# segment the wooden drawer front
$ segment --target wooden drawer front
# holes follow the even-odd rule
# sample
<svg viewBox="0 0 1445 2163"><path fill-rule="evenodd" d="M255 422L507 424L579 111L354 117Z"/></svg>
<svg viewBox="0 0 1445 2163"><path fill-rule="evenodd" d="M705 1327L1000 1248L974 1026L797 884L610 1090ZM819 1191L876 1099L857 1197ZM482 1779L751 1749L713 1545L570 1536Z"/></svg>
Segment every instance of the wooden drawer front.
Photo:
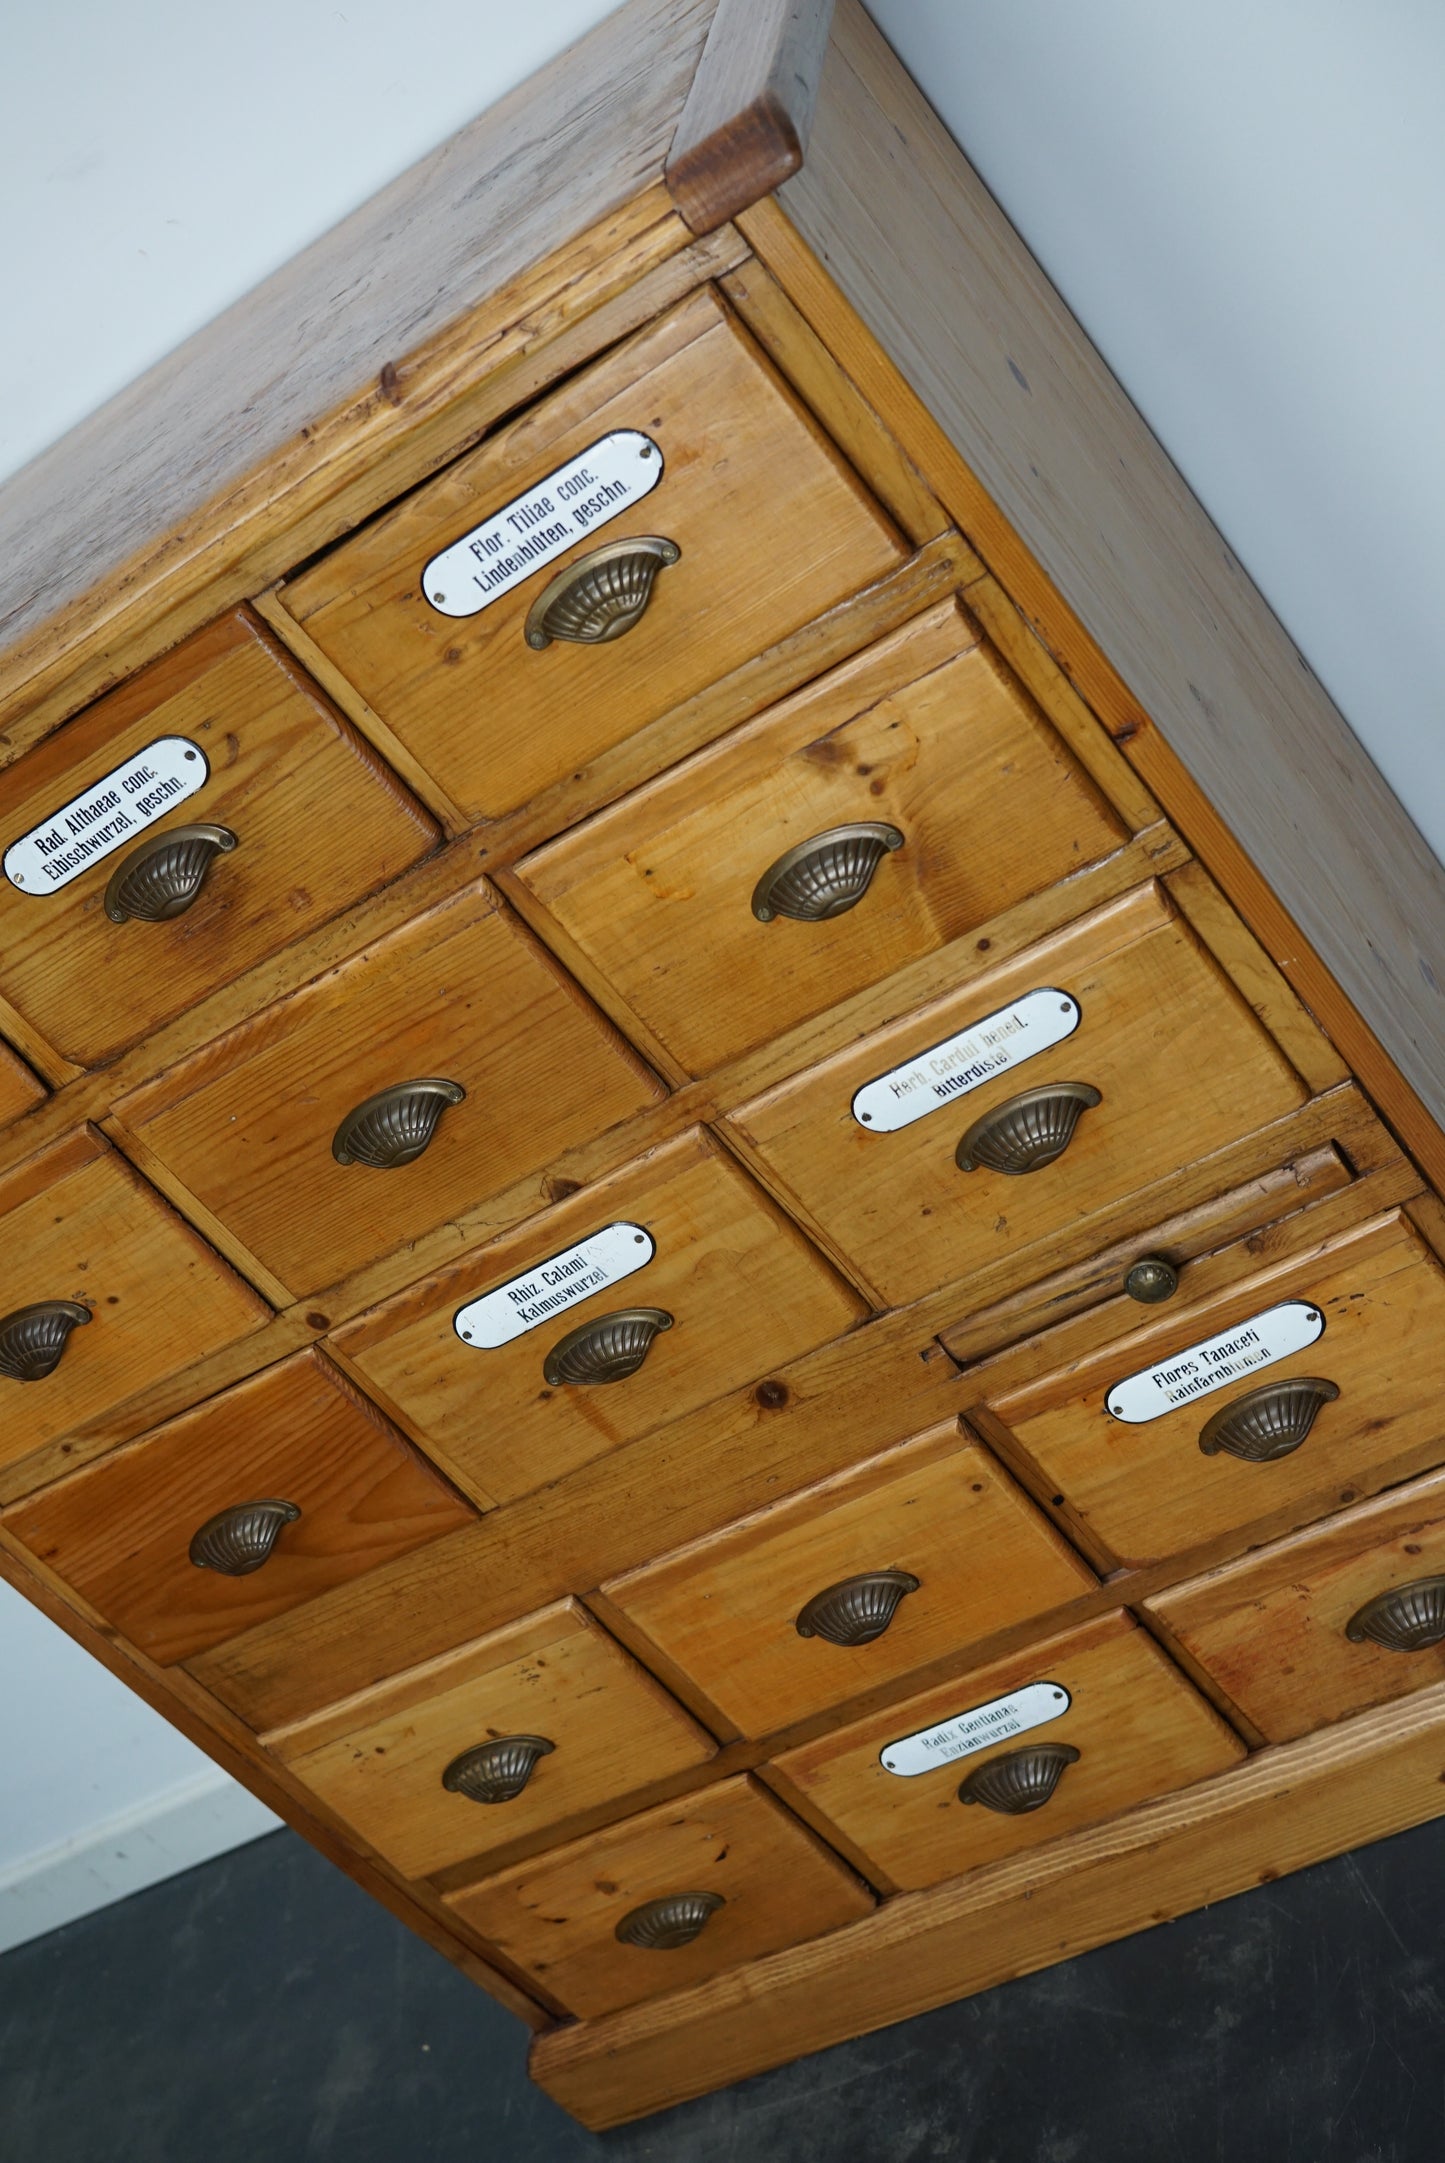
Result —
<svg viewBox="0 0 1445 2163"><path fill-rule="evenodd" d="M1085 1359L1065 1364L991 1403L989 1409L1040 1468L1042 1478L1120 1562L1138 1563L1181 1552L1290 1507L1316 1516L1355 1496L1357 1481L1379 1486L1383 1466L1413 1472L1443 1455L1441 1406L1445 1391L1445 1273L1402 1214L1391 1212L1284 1263L1245 1278L1205 1301L1174 1308ZM1188 1349L1241 1333L1258 1317L1293 1301L1325 1317L1317 1342L1137 1424L1111 1418L1106 1405L1125 1377L1177 1364ZM1339 1397L1321 1404L1303 1442L1273 1461L1254 1461L1199 1446L1205 1423L1234 1401L1293 1377L1318 1378L1336 1387Z"/></svg>
<svg viewBox="0 0 1445 2163"><path fill-rule="evenodd" d="M1306 1092L1284 1057L1157 888L1150 885L1030 949L1018 960L740 1108L733 1124L885 1301L895 1305L986 1267L991 1297L1068 1258L1085 1242L1090 1218L1298 1106ZM869 1131L850 1108L856 1091L900 1068L911 1068L952 1037L998 1015L1007 1029L1019 1002L1035 991L1056 991L1077 1003L1081 1018L1071 1035L892 1131ZM1071 1081L1093 1085L1103 1102L1083 1113L1063 1155L1026 1177L956 1166L956 1146L977 1119L1025 1090ZM1034 1251L1048 1241L1047 1263Z"/></svg>
<svg viewBox="0 0 1445 2163"><path fill-rule="evenodd" d="M662 1091L533 941L500 909L490 889L479 883L200 1052L122 1104L119 1114L165 1167L231 1230L275 1277L297 1294L323 1285L543 1166L550 1156L655 1101ZM463 1086L466 1100L444 1111L423 1155L394 1169L334 1161L331 1146L341 1120L362 1101L394 1084L432 1076ZM542 1202L541 1183L516 1213L525 1214Z"/></svg>
<svg viewBox="0 0 1445 2163"><path fill-rule="evenodd" d="M90 1321L70 1329L57 1364L41 1379L22 1381L0 1374L5 1413L0 1446L0 1499L21 1495L114 1438L75 1442L59 1453L48 1448L164 1378L262 1326L271 1311L93 1130L82 1129L0 1179L0 1319L45 1302L69 1301L89 1310Z"/></svg>
<svg viewBox="0 0 1445 2163"><path fill-rule="evenodd" d="M1147 1603L1175 1639L1268 1742L1285 1741L1445 1679L1445 1642L1429 1642L1433 1629L1399 1631L1386 1616L1388 1645L1367 1634L1352 1640L1347 1629L1362 1608L1379 1596L1430 1578L1445 1578L1445 1473L1436 1473L1172 1590ZM1409 1603L1421 1620L1439 1619L1436 1589Z"/></svg>
<svg viewBox="0 0 1445 2163"><path fill-rule="evenodd" d="M710 1758L715 1745L681 1708L570 1599L374 1689L273 1740L305 1783L370 1846L409 1876L419 1877L553 1826L578 1813ZM443 1775L460 1756L491 1741L514 1736L538 1737L554 1747L539 1758L521 1791L503 1802L485 1803L443 1786Z"/></svg>
<svg viewBox="0 0 1445 2163"><path fill-rule="evenodd" d="M615 1580L604 1589L617 1608L745 1734L764 1735L991 1634L1058 1607L1094 1585L1092 1575L982 1448L962 1440L952 1421L663 1560ZM822 1632L800 1636L797 1618L814 1595L848 1580L879 1572L905 1572L919 1587L901 1596L883 1633L869 1642L839 1644Z"/></svg>
<svg viewBox="0 0 1445 2163"><path fill-rule="evenodd" d="M953 603L946 605L523 863L518 874L657 1040L689 1072L703 1073L880 979L1119 845L1125 829ZM784 854L833 829L881 822L903 836L903 844L882 857L861 900L832 920L758 919L751 904L760 879Z"/></svg>
<svg viewBox="0 0 1445 2163"><path fill-rule="evenodd" d="M59 812L161 739L184 739L205 784L146 826L147 785L120 799L131 830L60 888L22 890L0 877L0 990L65 1057L84 1065L107 1057L388 880L427 851L439 838L435 825L265 632L242 612L221 621L87 712L0 776L0 842L6 849L37 828L69 829ZM169 921L110 920L105 903L110 879L140 842L195 823L222 827L236 836L233 851L212 858L203 888L184 913ZM80 828L81 841L114 823L108 814Z"/></svg>
<svg viewBox="0 0 1445 2163"><path fill-rule="evenodd" d="M44 1099L47 1094L45 1086L7 1046L0 1042L0 1127L8 1126Z"/></svg>
<svg viewBox="0 0 1445 2163"><path fill-rule="evenodd" d="M388 725L472 817L490 817L514 808L895 566L907 552L900 538L717 297L704 290L576 378L284 589L285 605ZM447 615L422 596L422 572L429 561L615 431L640 431L661 451L662 477L647 494L470 616ZM596 548L635 536L662 536L680 548L680 560L659 572L646 613L625 634L597 646L557 640L543 651L529 648L523 630L535 600L557 574Z"/></svg>
<svg viewBox="0 0 1445 2163"><path fill-rule="evenodd" d="M309 1350L243 1382L10 1512L6 1526L132 1643L163 1664L181 1661L473 1520L474 1512L437 1477L326 1359ZM300 1513L282 1526L266 1559L243 1575L192 1560L192 1537L222 1514L258 1500L281 1501ZM216 1533L207 1553L224 1563L261 1554L277 1520L253 1520Z"/></svg>
<svg viewBox="0 0 1445 2163"><path fill-rule="evenodd" d="M822 1935L868 1913L876 1903L866 1887L814 1836L751 1779L742 1775L677 1803L665 1804L485 1880L450 1899L457 1913L576 2016L591 2017L705 1980L766 1953ZM705 1893L719 1900L689 1944L666 1946L619 1941L617 1926L652 1902Z"/></svg>
<svg viewBox="0 0 1445 2163"><path fill-rule="evenodd" d="M1145 1633L1124 1616L1112 1615L960 1678L778 1758L776 1770L816 1823L833 1826L898 1889L918 1889L1052 1839L1224 1770L1245 1754L1239 1740ZM1070 1702L1060 1716L1012 1733L1002 1748L981 1748L907 1778L884 1769L882 1751L976 1710L990 1713L1000 1701L1037 1683L1064 1689ZM987 1802L959 1800L958 1789L979 1767L1027 1749L1063 1744L1080 1754L1063 1768L1047 1801L1023 1814L1008 1814ZM1027 1765L993 1777L1002 1784L1021 1771L1024 1793L1040 1775Z"/></svg>
<svg viewBox="0 0 1445 2163"><path fill-rule="evenodd" d="M529 1492L847 1331L867 1310L762 1190L711 1140L694 1132L558 1206L531 1225L406 1293L337 1335L340 1348L466 1488L486 1500L501 1501ZM672 1318L650 1340L641 1366L620 1380L549 1384L544 1365L565 1338L631 1308ZM507 1286L515 1288L516 1319L543 1310L541 1320L506 1342L489 1346L476 1340L513 1323L477 1318L472 1343L463 1342L464 1308L496 1291L504 1308ZM591 1276L597 1256L638 1258L651 1244L651 1259L587 1297L568 1301L564 1286ZM579 1359L608 1347L577 1346Z"/></svg>

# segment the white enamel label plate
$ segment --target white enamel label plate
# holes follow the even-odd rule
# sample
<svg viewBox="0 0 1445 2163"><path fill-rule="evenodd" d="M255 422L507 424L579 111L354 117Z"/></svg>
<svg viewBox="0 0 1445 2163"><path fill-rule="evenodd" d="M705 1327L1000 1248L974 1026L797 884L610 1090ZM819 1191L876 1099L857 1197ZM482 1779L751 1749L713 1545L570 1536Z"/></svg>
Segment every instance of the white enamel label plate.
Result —
<svg viewBox="0 0 1445 2163"><path fill-rule="evenodd" d="M949 1038L905 1064L861 1086L852 1100L853 1117L874 1132L898 1131L1007 1070L1066 1039L1077 1029L1081 1016L1077 1003L1066 993L1054 988L1040 988Z"/></svg>
<svg viewBox="0 0 1445 2163"><path fill-rule="evenodd" d="M440 614L458 619L475 615L583 538L600 528L656 488L664 472L660 448L644 434L628 430L607 435L432 558L422 572L422 595Z"/></svg>
<svg viewBox="0 0 1445 2163"><path fill-rule="evenodd" d="M626 1222L611 1224L576 1245L545 1260L525 1274L464 1305L453 1318L455 1331L464 1342L486 1349L498 1348L544 1323L599 1290L616 1283L646 1266L655 1252L655 1243L645 1228Z"/></svg>
<svg viewBox="0 0 1445 2163"><path fill-rule="evenodd" d="M1133 1374L1108 1389L1106 1410L1123 1423L1147 1423L1186 1403L1311 1346L1322 1334L1326 1323L1318 1309L1304 1302L1290 1301L1273 1307L1228 1330L1181 1351L1155 1367Z"/></svg>
<svg viewBox="0 0 1445 2163"><path fill-rule="evenodd" d="M879 1756L883 1769L902 1777L915 1777L1058 1718L1070 1708L1070 1693L1057 1683L1042 1681L1027 1686L1013 1694L964 1711L941 1724L888 1743Z"/></svg>
<svg viewBox="0 0 1445 2163"><path fill-rule="evenodd" d="M202 788L209 777L208 762L199 747L183 738L161 738L97 781L41 825L11 844L5 851L3 869L8 882L27 895L58 891L91 865L130 843L144 830Z"/></svg>

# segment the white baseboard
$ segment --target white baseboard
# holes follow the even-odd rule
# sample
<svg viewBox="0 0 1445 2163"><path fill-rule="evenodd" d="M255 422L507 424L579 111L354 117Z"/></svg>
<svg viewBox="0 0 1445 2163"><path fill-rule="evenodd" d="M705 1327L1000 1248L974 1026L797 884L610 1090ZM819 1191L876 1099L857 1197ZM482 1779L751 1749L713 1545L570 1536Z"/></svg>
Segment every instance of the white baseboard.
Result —
<svg viewBox="0 0 1445 2163"><path fill-rule="evenodd" d="M57 1929L63 1925L276 1829L281 1821L218 1769L211 1769L71 1839L33 1853L0 1875L0 1953Z"/></svg>

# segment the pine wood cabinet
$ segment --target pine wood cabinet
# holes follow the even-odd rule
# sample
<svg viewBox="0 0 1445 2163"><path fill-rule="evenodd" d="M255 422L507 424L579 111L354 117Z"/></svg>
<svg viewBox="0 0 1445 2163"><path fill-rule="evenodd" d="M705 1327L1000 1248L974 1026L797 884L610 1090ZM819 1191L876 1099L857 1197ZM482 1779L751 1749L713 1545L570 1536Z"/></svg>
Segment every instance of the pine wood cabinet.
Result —
<svg viewBox="0 0 1445 2163"><path fill-rule="evenodd" d="M532 2028L535 2077L590 2127L612 2125L1381 1836L1445 1808L1445 1535L1441 1534L1445 1019L1433 990L1445 919L1441 871L1209 522L854 0L629 0L584 41L0 493L0 1572Z"/></svg>

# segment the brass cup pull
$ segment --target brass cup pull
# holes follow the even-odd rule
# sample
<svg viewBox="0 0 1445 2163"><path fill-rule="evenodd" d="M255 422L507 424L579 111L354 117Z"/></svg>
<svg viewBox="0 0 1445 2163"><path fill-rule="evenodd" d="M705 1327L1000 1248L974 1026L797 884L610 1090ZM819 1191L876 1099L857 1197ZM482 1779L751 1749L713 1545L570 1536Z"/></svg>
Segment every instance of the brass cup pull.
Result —
<svg viewBox="0 0 1445 2163"><path fill-rule="evenodd" d="M752 915L764 924L781 915L800 922L825 922L850 911L863 899L884 856L903 846L905 836L891 824L866 822L831 828L786 851L761 876L751 896Z"/></svg>
<svg viewBox="0 0 1445 2163"><path fill-rule="evenodd" d="M530 609L523 629L527 645L541 651L555 640L596 645L614 640L633 628L647 609L658 572L678 562L681 551L672 540L656 536L638 536L608 543L575 560L544 587Z"/></svg>
<svg viewBox="0 0 1445 2163"><path fill-rule="evenodd" d="M682 1893L653 1899L630 1911L616 1926L614 1935L619 1942L648 1950L668 1950L679 1949L695 1941L714 1913L726 1904L723 1896L706 1891Z"/></svg>
<svg viewBox="0 0 1445 2163"><path fill-rule="evenodd" d="M1050 1743L1027 1746L1001 1755L976 1767L959 1785L958 1800L965 1804L979 1804L999 1814L1024 1815L1041 1808L1051 1800L1067 1767L1079 1761L1080 1751L1070 1744Z"/></svg>
<svg viewBox="0 0 1445 2163"><path fill-rule="evenodd" d="M60 1362L72 1330L91 1321L91 1310L71 1300L51 1300L28 1305L0 1319L0 1374L22 1382L37 1382L49 1376Z"/></svg>
<svg viewBox="0 0 1445 2163"><path fill-rule="evenodd" d="M858 1647L875 1641L888 1629L903 1598L920 1588L920 1581L913 1574L898 1569L856 1575L823 1589L807 1601L795 1620L797 1635L806 1638L817 1636L842 1647Z"/></svg>
<svg viewBox="0 0 1445 2163"><path fill-rule="evenodd" d="M195 1565L232 1578L252 1574L268 1561L284 1528L301 1517L300 1507L287 1500L274 1498L253 1501L228 1507L205 1522L194 1534L189 1545L189 1560Z"/></svg>
<svg viewBox="0 0 1445 2163"><path fill-rule="evenodd" d="M1289 1456L1306 1441L1321 1408L1341 1394L1334 1382L1319 1377L1292 1377L1259 1386L1215 1411L1199 1434L1199 1449L1208 1456L1224 1452L1249 1463L1270 1463Z"/></svg>
<svg viewBox="0 0 1445 2163"><path fill-rule="evenodd" d="M642 1368L656 1335L673 1328L673 1315L656 1308L642 1307L614 1311L584 1323L562 1337L548 1352L543 1363L544 1380L549 1387L606 1385L623 1381Z"/></svg>
<svg viewBox="0 0 1445 2163"><path fill-rule="evenodd" d="M442 1787L477 1803L493 1805L515 1800L525 1790L541 1757L552 1754L556 1746L550 1739L528 1733L498 1738L463 1752L447 1766L442 1775Z"/></svg>
<svg viewBox="0 0 1445 2163"><path fill-rule="evenodd" d="M1357 1644L1367 1640L1392 1651L1407 1652L1426 1650L1445 1642L1445 1576L1433 1576L1413 1581L1375 1596L1356 1611L1344 1628L1348 1640Z"/></svg>
<svg viewBox="0 0 1445 2163"><path fill-rule="evenodd" d="M175 919L190 909L201 893L215 856L235 850L239 839L230 829L212 823L176 827L152 834L120 860L107 885L104 898L105 913L116 924L133 919L154 924Z"/></svg>
<svg viewBox="0 0 1445 2163"><path fill-rule="evenodd" d="M1102 1102L1101 1093L1088 1083L1068 1082L1036 1086L1014 1095L970 1125L957 1146L956 1163L965 1173L982 1168L1013 1176L1035 1173L1056 1161L1069 1146L1082 1113Z"/></svg>
<svg viewBox="0 0 1445 2163"><path fill-rule="evenodd" d="M341 1166L356 1163L379 1169L401 1168L417 1159L429 1144L445 1108L462 1103L467 1092L461 1085L443 1078L422 1078L390 1086L360 1103L340 1122L332 1142L332 1155Z"/></svg>

